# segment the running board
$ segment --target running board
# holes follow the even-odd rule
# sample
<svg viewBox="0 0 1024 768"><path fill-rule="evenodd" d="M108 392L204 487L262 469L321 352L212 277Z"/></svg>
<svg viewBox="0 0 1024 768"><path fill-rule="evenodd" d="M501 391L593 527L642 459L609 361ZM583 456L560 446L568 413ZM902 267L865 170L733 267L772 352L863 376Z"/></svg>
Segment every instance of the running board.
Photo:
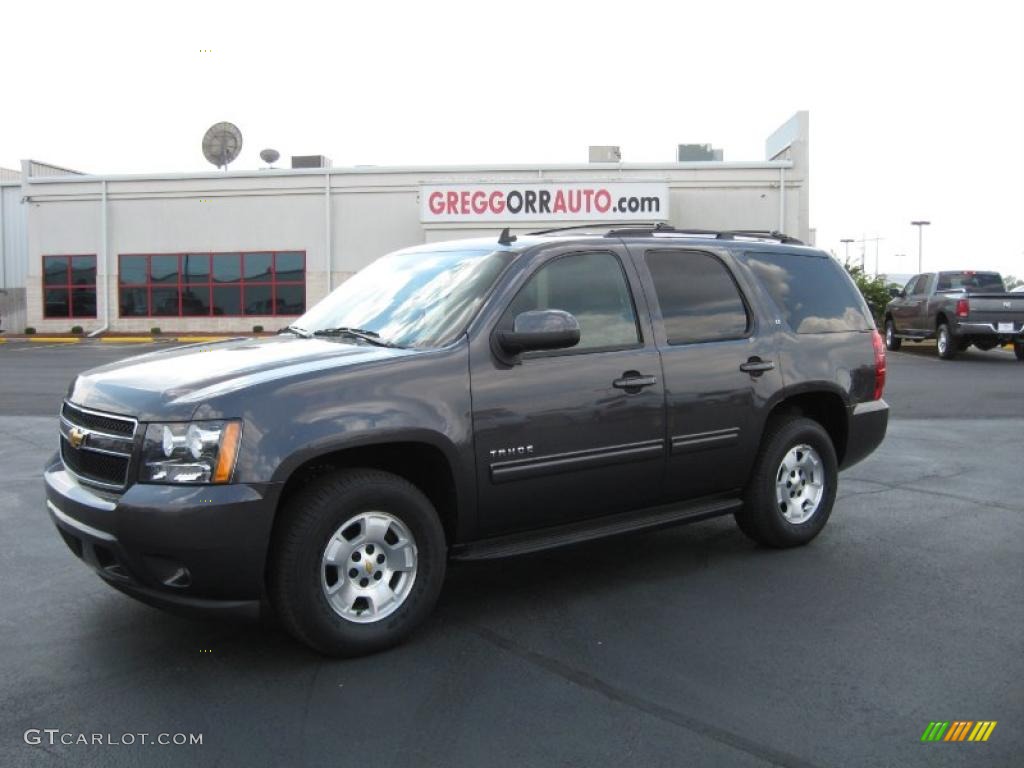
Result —
<svg viewBox="0 0 1024 768"><path fill-rule="evenodd" d="M694 522L731 513L743 506L741 500L735 498L718 499L682 505L660 506L626 514L606 516L593 520L455 545L450 552L451 559L461 561L477 561L511 557L595 540L629 532L646 531L679 524Z"/></svg>

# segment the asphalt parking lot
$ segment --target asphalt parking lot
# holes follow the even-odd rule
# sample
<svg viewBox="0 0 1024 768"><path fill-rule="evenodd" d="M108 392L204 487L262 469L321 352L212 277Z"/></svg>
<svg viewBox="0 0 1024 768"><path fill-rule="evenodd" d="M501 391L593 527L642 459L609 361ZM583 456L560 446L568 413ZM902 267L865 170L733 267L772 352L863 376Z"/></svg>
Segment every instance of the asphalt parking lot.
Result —
<svg viewBox="0 0 1024 768"><path fill-rule="evenodd" d="M437 612L411 642L389 653L352 661L325 660L291 641L274 626L182 619L141 605L107 588L69 553L46 517L39 474L56 441L54 415L69 378L78 370L152 348L85 343L64 347L10 343L0 346L0 517L5 535L0 555L0 765L501 766L709 765L766 766L1021 765L1024 749L1024 505L1020 477L1024 427L1024 367L1009 352L969 352L956 362L941 362L926 345L890 354L887 397L894 411L887 440L876 454L843 475L836 508L825 532L809 547L782 552L757 549L726 518L497 563L452 567ZM202 746L25 745L23 733L32 727L74 733L203 733ZM920 743L920 736L931 720L998 720L988 743Z"/></svg>

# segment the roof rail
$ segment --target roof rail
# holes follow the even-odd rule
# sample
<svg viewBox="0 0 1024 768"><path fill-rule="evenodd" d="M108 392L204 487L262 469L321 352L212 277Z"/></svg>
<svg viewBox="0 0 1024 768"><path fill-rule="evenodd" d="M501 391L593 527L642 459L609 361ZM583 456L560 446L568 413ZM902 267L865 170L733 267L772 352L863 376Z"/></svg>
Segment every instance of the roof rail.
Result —
<svg viewBox="0 0 1024 768"><path fill-rule="evenodd" d="M678 229L662 223L653 227L645 225L637 225L609 230L605 235L611 237L640 236L660 233L686 235L726 240L731 240L739 238L774 240L784 244L805 245L802 241L798 239L777 231L759 230L719 230L697 229Z"/></svg>
<svg viewBox="0 0 1024 768"><path fill-rule="evenodd" d="M609 225L597 223L590 224L574 225L551 228L528 233L529 235L534 236L544 235L567 231L590 229L604 229ZM662 229L669 226L663 223L654 223L640 222L634 226L647 228Z"/></svg>

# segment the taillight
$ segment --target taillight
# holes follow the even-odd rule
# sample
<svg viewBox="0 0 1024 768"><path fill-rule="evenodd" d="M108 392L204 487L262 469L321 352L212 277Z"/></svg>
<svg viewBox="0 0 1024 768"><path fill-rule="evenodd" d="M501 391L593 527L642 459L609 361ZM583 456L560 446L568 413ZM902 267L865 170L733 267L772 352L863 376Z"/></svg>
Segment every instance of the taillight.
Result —
<svg viewBox="0 0 1024 768"><path fill-rule="evenodd" d="M969 301L965 297L957 301L955 313L957 317L966 318L969 313Z"/></svg>
<svg viewBox="0 0 1024 768"><path fill-rule="evenodd" d="M881 399L886 381L886 350L881 336L877 330L872 331L872 338L874 350L875 366L875 383L873 400L877 400Z"/></svg>

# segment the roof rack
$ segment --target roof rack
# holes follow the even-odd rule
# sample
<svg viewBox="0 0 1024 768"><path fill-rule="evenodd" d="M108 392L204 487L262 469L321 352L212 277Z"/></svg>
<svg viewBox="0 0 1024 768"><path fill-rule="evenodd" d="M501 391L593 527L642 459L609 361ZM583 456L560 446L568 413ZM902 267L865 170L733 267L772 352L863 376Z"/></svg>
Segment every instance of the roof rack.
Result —
<svg viewBox="0 0 1024 768"><path fill-rule="evenodd" d="M533 236L545 235L568 231L590 229L605 229L608 225L596 223L590 224L574 225L551 228L527 233ZM654 223L640 222L632 226L659 229L663 229L669 226L663 223Z"/></svg>
<svg viewBox="0 0 1024 768"><path fill-rule="evenodd" d="M652 227L645 225L635 225L609 230L605 235L611 237L640 236L660 233L684 235L725 240L732 240L739 238L774 240L784 244L804 245L803 241L778 231L760 230L718 230L696 229L678 229L662 223Z"/></svg>
<svg viewBox="0 0 1024 768"><path fill-rule="evenodd" d="M739 238L774 240L784 244L805 245L802 241L778 231L760 230L728 230L694 229L690 228L678 229L664 222L650 223L644 221L611 227L605 231L605 236L612 237L644 236L655 234L670 234L726 240L732 240ZM584 224L559 227L530 232L529 235L545 235L577 230L603 229L608 225L594 224Z"/></svg>

